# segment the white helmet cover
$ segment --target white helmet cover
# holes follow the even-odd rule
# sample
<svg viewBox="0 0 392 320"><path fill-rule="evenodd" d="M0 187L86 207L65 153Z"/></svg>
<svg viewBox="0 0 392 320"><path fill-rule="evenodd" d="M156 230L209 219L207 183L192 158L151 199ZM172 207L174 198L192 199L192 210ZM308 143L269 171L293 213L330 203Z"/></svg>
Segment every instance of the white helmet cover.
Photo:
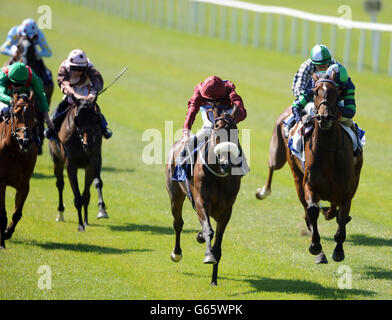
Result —
<svg viewBox="0 0 392 320"><path fill-rule="evenodd" d="M88 59L86 54L82 50L78 49L75 49L71 51L67 58L69 66L87 67L88 65Z"/></svg>

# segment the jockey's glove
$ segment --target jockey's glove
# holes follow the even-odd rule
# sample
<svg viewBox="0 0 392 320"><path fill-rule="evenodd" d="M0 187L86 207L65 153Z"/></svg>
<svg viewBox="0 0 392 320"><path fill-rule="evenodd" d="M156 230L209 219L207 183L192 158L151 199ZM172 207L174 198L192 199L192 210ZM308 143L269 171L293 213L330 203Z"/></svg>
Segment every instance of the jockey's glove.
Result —
<svg viewBox="0 0 392 320"><path fill-rule="evenodd" d="M182 142L186 142L190 137L190 130L188 129L183 129L182 139L181 140Z"/></svg>

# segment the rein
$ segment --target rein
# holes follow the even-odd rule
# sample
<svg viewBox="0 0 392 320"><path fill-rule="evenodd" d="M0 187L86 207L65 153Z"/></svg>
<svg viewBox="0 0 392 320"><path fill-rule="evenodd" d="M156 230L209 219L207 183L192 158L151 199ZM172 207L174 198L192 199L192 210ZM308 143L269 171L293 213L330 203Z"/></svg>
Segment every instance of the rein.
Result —
<svg viewBox="0 0 392 320"><path fill-rule="evenodd" d="M199 154L202 160L203 165L213 174L218 177L222 178L227 176L230 174L228 173L220 174L215 171L209 166L205 160L205 159L202 152L201 153L199 149ZM213 140L211 137L207 142L206 144L205 151L204 153L207 154L208 152L209 147L208 147L210 142L213 147L212 139Z"/></svg>

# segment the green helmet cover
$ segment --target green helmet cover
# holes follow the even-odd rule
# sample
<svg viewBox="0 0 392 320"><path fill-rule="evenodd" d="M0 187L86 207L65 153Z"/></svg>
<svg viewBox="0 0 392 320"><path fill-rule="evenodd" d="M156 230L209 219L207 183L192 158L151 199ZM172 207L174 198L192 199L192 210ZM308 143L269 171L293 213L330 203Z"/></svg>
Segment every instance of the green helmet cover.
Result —
<svg viewBox="0 0 392 320"><path fill-rule="evenodd" d="M324 45L317 45L313 47L311 51L310 57L313 63L319 65L325 64L329 64L333 61L332 60L331 54L328 48Z"/></svg>
<svg viewBox="0 0 392 320"><path fill-rule="evenodd" d="M20 84L25 84L28 79L29 75L28 69L27 69L26 65L20 62L18 62L13 64L8 67L8 77L11 81L12 82Z"/></svg>

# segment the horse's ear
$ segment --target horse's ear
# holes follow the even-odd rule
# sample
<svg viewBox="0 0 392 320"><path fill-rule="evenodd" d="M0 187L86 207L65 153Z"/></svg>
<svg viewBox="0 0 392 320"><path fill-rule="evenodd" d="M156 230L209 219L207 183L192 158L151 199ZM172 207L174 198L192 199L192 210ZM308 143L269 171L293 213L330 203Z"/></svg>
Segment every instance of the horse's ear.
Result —
<svg viewBox="0 0 392 320"><path fill-rule="evenodd" d="M331 73L330 79L334 81L335 81L336 72L333 70Z"/></svg>

